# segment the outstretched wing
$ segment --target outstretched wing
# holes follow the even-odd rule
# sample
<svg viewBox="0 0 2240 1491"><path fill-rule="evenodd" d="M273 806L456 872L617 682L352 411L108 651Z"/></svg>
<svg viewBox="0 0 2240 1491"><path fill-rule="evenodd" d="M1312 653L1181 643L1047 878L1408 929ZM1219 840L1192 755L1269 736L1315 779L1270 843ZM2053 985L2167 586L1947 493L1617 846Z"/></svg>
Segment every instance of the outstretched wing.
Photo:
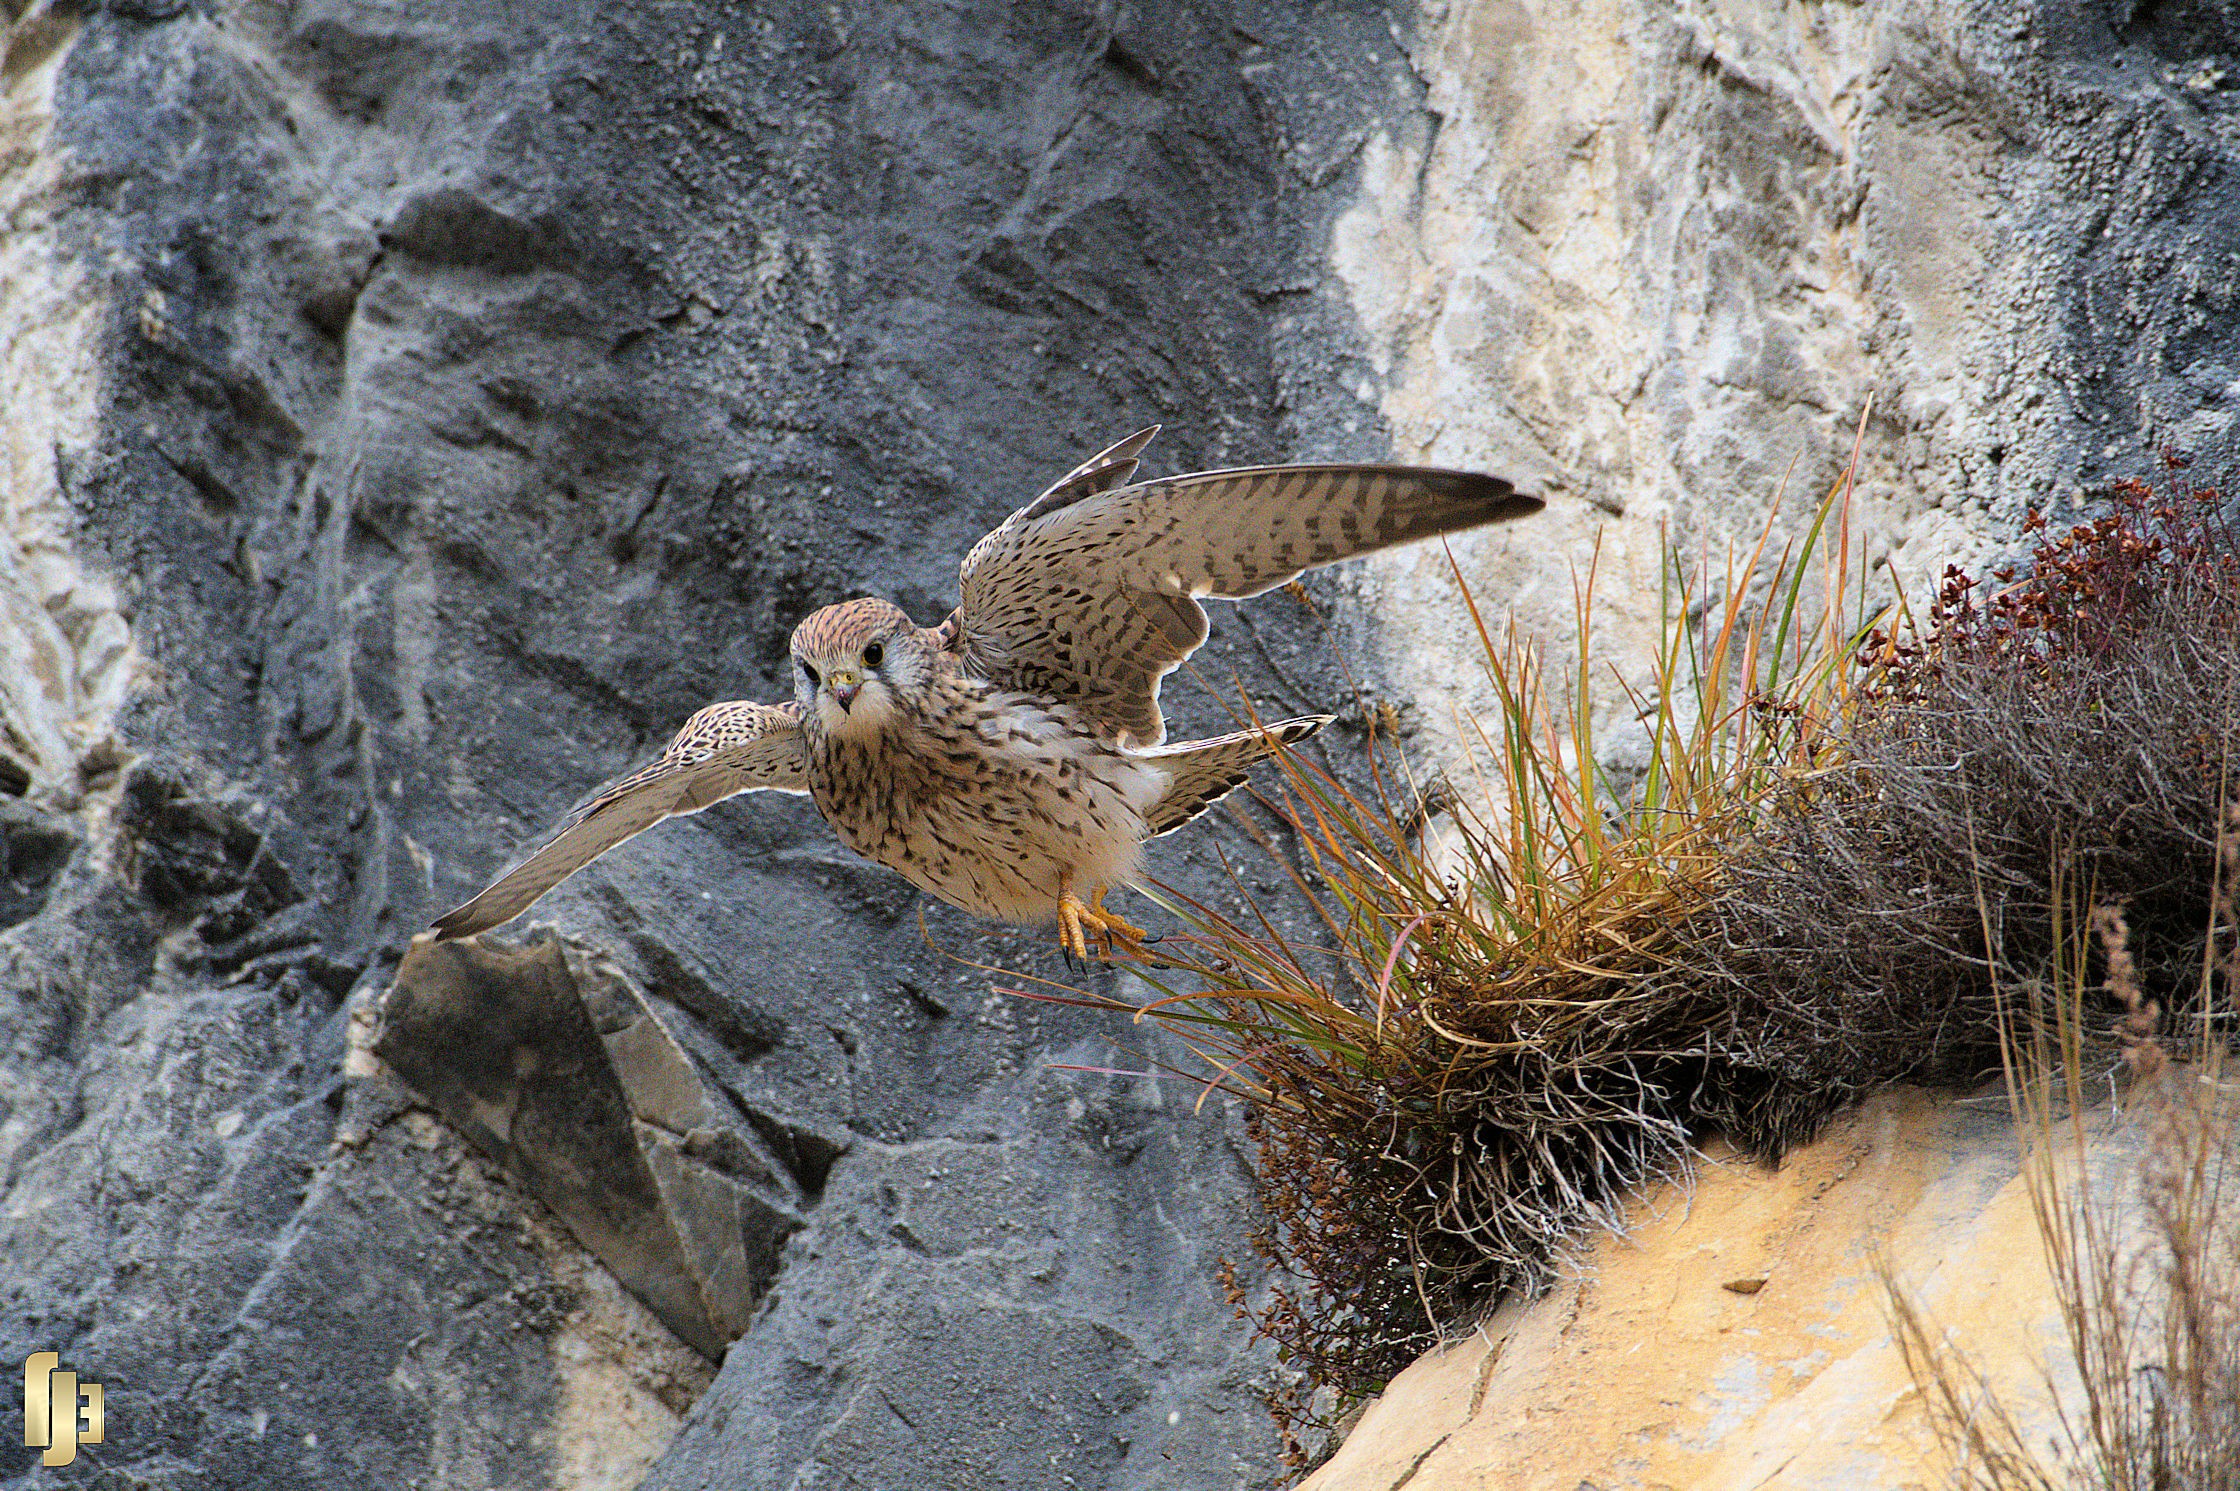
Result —
<svg viewBox="0 0 2240 1491"><path fill-rule="evenodd" d="M437 941L470 936L513 920L551 888L610 849L668 817L698 812L737 793L754 790L809 791L797 705L726 702L709 706L691 717L658 761L595 792L576 807L550 837L478 895L432 924Z"/></svg>
<svg viewBox="0 0 2240 1491"><path fill-rule="evenodd" d="M1439 469L1360 465L1272 466L1193 474L1126 487L1100 478L1123 463L1131 475L1148 430L1072 473L980 541L963 563L956 647L973 667L1000 685L1075 703L1126 745L1149 747L1165 737L1158 697L1160 681L1205 640L1208 621L1197 597L1248 598L1285 583L1311 568L1403 543L1536 513L1544 501L1497 477Z"/></svg>

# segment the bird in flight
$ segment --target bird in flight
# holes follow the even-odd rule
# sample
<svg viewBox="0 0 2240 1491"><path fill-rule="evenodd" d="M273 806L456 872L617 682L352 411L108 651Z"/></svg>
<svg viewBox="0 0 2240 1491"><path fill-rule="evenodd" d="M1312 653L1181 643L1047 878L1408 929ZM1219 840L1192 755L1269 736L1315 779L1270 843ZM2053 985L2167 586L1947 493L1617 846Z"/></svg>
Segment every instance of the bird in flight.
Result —
<svg viewBox="0 0 2240 1491"><path fill-rule="evenodd" d="M787 703L718 702L694 714L657 761L591 794L543 842L478 895L433 923L436 940L466 937L509 922L564 878L656 823L755 789L807 794L844 844L953 905L1005 923L1055 925L1065 951L1086 959L1089 935L1139 944L1145 934L1102 905L1106 891L1135 878L1145 841L1180 828L1245 780L1251 764L1315 732L1330 716L1302 717L1207 739L1168 744L1159 702L1160 683L1208 637L1201 597L1250 598L1339 559L1540 511L1544 501L1495 476L1382 465L1289 465L1206 472L1128 485L1157 426L1134 434L1075 468L977 543L960 566L961 605L937 627L920 627L889 601L862 597L818 610L790 638L794 698Z"/></svg>

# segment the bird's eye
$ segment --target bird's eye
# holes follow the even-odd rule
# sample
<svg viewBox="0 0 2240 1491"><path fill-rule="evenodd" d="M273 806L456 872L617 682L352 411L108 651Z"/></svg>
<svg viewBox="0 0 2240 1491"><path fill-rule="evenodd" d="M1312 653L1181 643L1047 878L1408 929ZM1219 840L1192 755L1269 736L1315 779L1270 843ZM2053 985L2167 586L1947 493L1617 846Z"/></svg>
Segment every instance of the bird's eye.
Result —
<svg viewBox="0 0 2240 1491"><path fill-rule="evenodd" d="M820 680L818 672L814 667L805 661L801 661L799 665L807 680L814 686L818 684Z"/></svg>
<svg viewBox="0 0 2240 1491"><path fill-rule="evenodd" d="M883 658L883 648L881 644L874 642L865 648L863 655L864 666L868 668L875 668L881 665Z"/></svg>

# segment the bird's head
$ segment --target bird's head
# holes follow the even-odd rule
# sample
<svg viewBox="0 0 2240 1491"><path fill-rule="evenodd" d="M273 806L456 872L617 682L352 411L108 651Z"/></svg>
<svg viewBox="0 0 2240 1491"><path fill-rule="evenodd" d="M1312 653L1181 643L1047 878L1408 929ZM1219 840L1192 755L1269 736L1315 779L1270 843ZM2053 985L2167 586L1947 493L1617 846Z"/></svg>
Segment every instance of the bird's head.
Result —
<svg viewBox="0 0 2240 1491"><path fill-rule="evenodd" d="M900 608L877 598L861 598L821 609L800 622L791 638L796 698L806 727L832 737L875 736L890 722L898 696L914 695L929 680L931 661L919 631Z"/></svg>

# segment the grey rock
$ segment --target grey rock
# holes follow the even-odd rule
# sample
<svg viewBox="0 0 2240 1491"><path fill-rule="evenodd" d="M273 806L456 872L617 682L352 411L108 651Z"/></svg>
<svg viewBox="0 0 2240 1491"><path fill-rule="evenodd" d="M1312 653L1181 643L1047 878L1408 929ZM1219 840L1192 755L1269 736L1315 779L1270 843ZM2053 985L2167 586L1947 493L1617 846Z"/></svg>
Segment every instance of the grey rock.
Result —
<svg viewBox="0 0 2240 1491"><path fill-rule="evenodd" d="M439 970L401 962L408 937L592 782L640 758L705 698L773 693L790 623L816 602L870 588L939 615L967 543L1100 438L1164 418L1169 469L1263 459L1286 448L1265 298L1295 245L1219 15L1179 10L1121 38L1097 11L837 14L535 4L434 16L328 3L288 12L99 10L56 22L51 189L36 205L61 273L88 274L105 311L71 347L98 369L97 429L56 463L73 564L116 582L137 690L76 733L115 732L122 756L41 754L26 786L62 805L26 830L9 1033L8 1348L50 1346L111 1393L111 1442L70 1472L206 1485L628 1484L628 1460L583 1451L581 1283L528 1236L565 1235L527 1198L511 1233L462 1200L476 1163L424 1125L424 1101L538 1182L540 1161L588 1150L514 1143L525 1116L606 1145L599 1183L540 1191L705 1351L747 1327L704 1411L738 1426L797 1369L770 1328L814 1300L847 1307L905 1416L963 1432L941 1359L974 1365L978 1411L1020 1394L1003 1434L955 1449L994 1484L1229 1484L1272 1471L1255 1355L1213 1280L1213 1254L1240 1251L1248 1190L1226 1119L1176 1100L1127 1117L1127 1140L1065 1135L1052 1054L1126 1068L1144 1060L1126 1027L995 993L970 961L1060 973L1042 938L987 931L842 853L802 804L737 804L649 839L555 895L540 912L616 964L490 947ZM948 1146L987 1148L1060 1171L1006 1204L1042 1260L1070 1259L1062 1286L977 1245L945 1268L829 1204ZM1225 629L1223 661L1263 698L1305 706L1343 692L1309 617L1287 599ZM797 1457L845 1419L872 1475L906 1472L923 1445L838 1396L795 1405ZM1226 894L1208 834L1162 857L1162 871L1210 897ZM1183 723L1226 719L1212 695L1175 689ZM1067 1406L1058 1441L1037 1426L1047 1393ZM526 1082L506 1065L524 1049L555 1062ZM394 989L379 1051L373 1050L372 999ZM103 1210L147 1188L147 1221ZM71 856L47 878L37 845Z"/></svg>
<svg viewBox="0 0 2240 1491"><path fill-rule="evenodd" d="M484 944L414 944L385 996L374 1051L457 1129L512 1170L622 1282L684 1340L714 1360L745 1329L776 1270L779 1247L801 1224L802 1189L718 1088L707 1083L638 990L617 972L549 937L518 950Z"/></svg>
<svg viewBox="0 0 2240 1491"><path fill-rule="evenodd" d="M731 1353L722 1380L645 1484L666 1491L746 1485L883 1486L1121 1485L1176 1488L1256 1484L1268 1476L1266 1418L1244 1401L1267 1371L1221 1339L1217 1260L1248 1223L1231 1115L1216 1104L1205 1122L1176 1123L1195 1097L1195 1084L1157 1075L1132 1078L1043 1070L990 1089L952 1137L863 1146L839 1169L809 1228L795 1237L766 1313Z"/></svg>
<svg viewBox="0 0 2240 1491"><path fill-rule="evenodd" d="M79 841L73 825L13 799L0 799L0 928L17 925L41 912Z"/></svg>

